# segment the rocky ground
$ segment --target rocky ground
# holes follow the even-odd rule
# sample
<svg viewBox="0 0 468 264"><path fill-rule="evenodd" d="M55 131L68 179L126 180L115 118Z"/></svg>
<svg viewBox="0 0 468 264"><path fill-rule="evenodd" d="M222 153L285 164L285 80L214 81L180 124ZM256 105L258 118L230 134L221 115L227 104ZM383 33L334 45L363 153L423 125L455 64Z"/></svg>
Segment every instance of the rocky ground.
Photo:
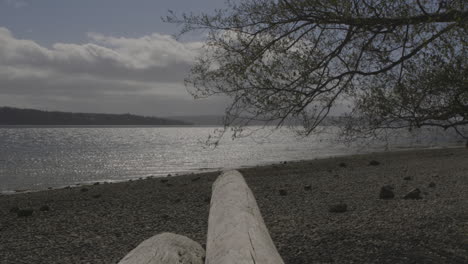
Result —
<svg viewBox="0 0 468 264"><path fill-rule="evenodd" d="M370 154L279 164L241 170L255 195L262 214L278 249L285 262L290 264L309 263L468 263L468 149L442 149ZM218 173L148 179L110 184L103 184L30 193L0 196L0 263L116 263L143 240L161 232L172 232L187 236L201 244L205 244L211 187Z"/></svg>

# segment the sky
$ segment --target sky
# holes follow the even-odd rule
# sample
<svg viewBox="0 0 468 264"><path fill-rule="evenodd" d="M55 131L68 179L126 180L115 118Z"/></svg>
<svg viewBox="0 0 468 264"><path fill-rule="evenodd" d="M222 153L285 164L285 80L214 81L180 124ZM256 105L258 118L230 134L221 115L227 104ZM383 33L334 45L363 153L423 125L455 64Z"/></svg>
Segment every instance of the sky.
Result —
<svg viewBox="0 0 468 264"><path fill-rule="evenodd" d="M0 0L0 106L8 106L37 109L82 112L127 113L158 116L203 115L222 114L229 101L225 98L195 99L188 93L183 81L189 70L203 43L203 33L199 32L176 39L172 36L178 33L178 27L173 24L164 23L160 17L167 15L169 10L179 13L186 12L205 12L224 7L224 0L78 0Z"/></svg>

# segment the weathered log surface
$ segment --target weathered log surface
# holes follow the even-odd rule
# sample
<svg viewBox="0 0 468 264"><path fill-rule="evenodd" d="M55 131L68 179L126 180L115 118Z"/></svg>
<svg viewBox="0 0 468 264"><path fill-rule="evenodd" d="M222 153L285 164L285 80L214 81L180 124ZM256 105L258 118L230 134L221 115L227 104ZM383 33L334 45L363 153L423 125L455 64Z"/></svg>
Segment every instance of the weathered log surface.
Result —
<svg viewBox="0 0 468 264"><path fill-rule="evenodd" d="M152 237L144 241L124 257L118 264L175 264L173 263L182 264L204 264L205 253L204 249L196 242L184 236L170 233L163 233Z"/></svg>
<svg viewBox="0 0 468 264"><path fill-rule="evenodd" d="M229 264L233 263L240 264L282 264L284 263L276 249L274 244L265 225L252 192L247 185L242 175L237 171L228 171L219 176L213 185L208 228L206 264Z"/></svg>

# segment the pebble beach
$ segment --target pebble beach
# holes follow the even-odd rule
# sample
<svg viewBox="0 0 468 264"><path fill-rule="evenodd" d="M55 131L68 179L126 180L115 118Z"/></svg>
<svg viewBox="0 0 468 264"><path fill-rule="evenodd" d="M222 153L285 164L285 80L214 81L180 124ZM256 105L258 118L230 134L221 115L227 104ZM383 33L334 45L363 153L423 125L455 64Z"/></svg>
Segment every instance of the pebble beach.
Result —
<svg viewBox="0 0 468 264"><path fill-rule="evenodd" d="M462 148L441 149L386 152L283 163L240 170L254 194L263 217L277 248L286 264L314 263L468 263L468 149ZM117 183L100 183L77 187L0 196L0 263L116 263L145 239L165 231L186 236L205 245L212 184L220 172L211 172L162 178L150 178ZM391 191L392 197L382 197L382 188ZM407 195L417 189L419 193L415 196Z"/></svg>

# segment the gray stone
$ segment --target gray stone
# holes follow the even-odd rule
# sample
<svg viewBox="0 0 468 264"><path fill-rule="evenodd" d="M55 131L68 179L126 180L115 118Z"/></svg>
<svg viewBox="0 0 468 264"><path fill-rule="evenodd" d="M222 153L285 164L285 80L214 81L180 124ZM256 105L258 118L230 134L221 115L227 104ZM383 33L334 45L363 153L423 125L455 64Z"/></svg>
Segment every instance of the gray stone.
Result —
<svg viewBox="0 0 468 264"><path fill-rule="evenodd" d="M393 190L394 189L393 186L386 185L388 186L382 186L379 195L380 200L381 199L393 199L395 196Z"/></svg>
<svg viewBox="0 0 468 264"><path fill-rule="evenodd" d="M347 211L347 204L343 203L338 203L340 204L336 204L329 206L329 212L336 213L343 213Z"/></svg>
<svg viewBox="0 0 468 264"><path fill-rule="evenodd" d="M17 211L17 216L20 217L27 217L32 216L33 212L34 212L33 209L29 208L24 208L26 209L21 209Z"/></svg>

